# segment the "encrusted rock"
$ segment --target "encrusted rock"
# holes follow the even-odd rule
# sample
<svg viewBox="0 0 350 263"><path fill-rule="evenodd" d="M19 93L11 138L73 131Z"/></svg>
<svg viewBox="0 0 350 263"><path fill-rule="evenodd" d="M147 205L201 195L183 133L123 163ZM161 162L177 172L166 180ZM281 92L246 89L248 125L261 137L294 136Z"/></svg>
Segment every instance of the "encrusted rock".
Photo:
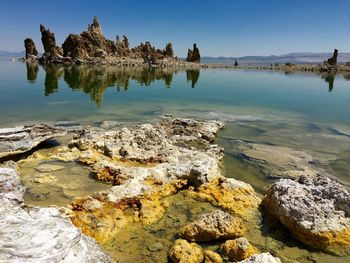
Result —
<svg viewBox="0 0 350 263"><path fill-rule="evenodd" d="M202 201L210 202L215 206L220 207L236 215L241 216L249 216L257 211L257 209L261 203L261 199L257 195L251 185L234 179L233 178L217 177L216 179L204 184L197 189L193 190L188 190L187 194L196 199Z"/></svg>
<svg viewBox="0 0 350 263"><path fill-rule="evenodd" d="M220 175L220 163L223 156L222 148L212 143L216 133L223 128L223 124L215 121L198 121L187 119L164 118L159 124L145 124L132 129L123 128L116 131L98 131L90 129L85 129L70 143L70 147L78 149L79 153L73 154L79 157L78 161L91 167L99 180L113 183L109 192L90 197L101 201L101 207L90 211L81 206L88 200L83 198L72 203L73 209L72 221L86 233L101 241L105 241L114 234L129 221L138 220L145 224L153 223L161 218L167 206L161 199L175 193L187 185L199 186L215 179ZM133 211L133 216L125 216L123 210L131 207ZM121 219L115 225L113 221L118 215Z"/></svg>
<svg viewBox="0 0 350 263"><path fill-rule="evenodd" d="M332 66L335 66L337 64L338 50L336 49L334 49L334 52L332 58L329 58L327 61L328 64Z"/></svg>
<svg viewBox="0 0 350 263"><path fill-rule="evenodd" d="M220 210L216 210L208 214L203 215L199 218L193 222L187 225L178 232L179 236L188 240L193 241L206 241L222 239L226 239L240 237L246 232L246 228L242 220Z"/></svg>
<svg viewBox="0 0 350 263"><path fill-rule="evenodd" d="M260 253L262 254L258 254L254 255L247 259L243 261L239 261L242 263L281 263L281 260L278 258L274 257L269 253Z"/></svg>
<svg viewBox="0 0 350 263"><path fill-rule="evenodd" d="M268 213L277 219L290 230L295 237L306 244L332 253L348 255L350 250L350 196L345 187L335 181L321 175L310 178L306 176L301 176L298 180L282 179L277 182L269 188L263 200L263 204Z"/></svg>
<svg viewBox="0 0 350 263"><path fill-rule="evenodd" d="M221 256L217 253L213 251L209 250L205 250L203 251L204 255L204 262L207 263L223 263L223 260Z"/></svg>
<svg viewBox="0 0 350 263"><path fill-rule="evenodd" d="M55 208L38 208L38 207L27 209L22 208L24 189L20 184L20 178L13 163L0 167L0 233L1 237L0 242L0 261L3 262L86 262L114 262L111 258L105 254L92 238L84 236L79 229L73 226L69 220L61 217L59 210Z"/></svg>
<svg viewBox="0 0 350 263"><path fill-rule="evenodd" d="M26 152L37 146L40 143L49 139L56 137L65 135L65 129L57 128L46 125L42 125L20 126L13 128L8 128L0 129L0 158L1 158L21 153Z"/></svg>
<svg viewBox="0 0 350 263"><path fill-rule="evenodd" d="M169 257L173 263L202 263L204 258L202 248L198 245L195 243L190 243L187 241L183 239L177 239L174 243L169 252Z"/></svg>
<svg viewBox="0 0 350 263"><path fill-rule="evenodd" d="M228 258L231 261L241 261L246 259L250 257L254 254L256 254L257 250L252 246L246 238L242 237L232 240L228 240L222 245L221 249L223 256Z"/></svg>

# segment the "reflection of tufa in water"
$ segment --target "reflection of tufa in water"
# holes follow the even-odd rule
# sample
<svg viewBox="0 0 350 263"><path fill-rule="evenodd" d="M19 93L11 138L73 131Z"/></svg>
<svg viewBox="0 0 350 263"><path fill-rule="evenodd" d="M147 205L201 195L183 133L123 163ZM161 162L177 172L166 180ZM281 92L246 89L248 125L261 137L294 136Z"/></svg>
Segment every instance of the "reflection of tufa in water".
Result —
<svg viewBox="0 0 350 263"><path fill-rule="evenodd" d="M104 93L107 88L115 86L118 92L122 90L127 91L130 85L130 80L135 80L140 86L151 86L152 83L158 80L163 80L166 87L170 88L172 84L173 74L177 72L177 70L171 69L149 68L123 68L111 66L91 66L83 65L79 66L73 65L68 66L56 65L47 65L42 66L45 72L45 96L55 93L59 89L59 84L58 80L62 78L68 85L71 89L82 91L90 95L92 101L94 101L98 105L102 102ZM27 77L28 81L33 82L36 80L39 68L37 63L27 63ZM199 70L186 70L187 81L192 81L191 87L194 88L199 78Z"/></svg>

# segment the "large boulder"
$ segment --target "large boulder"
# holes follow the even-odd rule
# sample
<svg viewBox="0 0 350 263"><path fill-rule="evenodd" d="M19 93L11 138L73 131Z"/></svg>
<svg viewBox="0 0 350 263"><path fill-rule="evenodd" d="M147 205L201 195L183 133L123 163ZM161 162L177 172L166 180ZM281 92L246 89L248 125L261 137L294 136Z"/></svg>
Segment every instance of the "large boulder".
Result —
<svg viewBox="0 0 350 263"><path fill-rule="evenodd" d="M246 228L242 220L220 210L216 210L210 213L202 215L200 218L182 228L178 233L180 237L184 238L191 241L207 241L240 237L246 232Z"/></svg>
<svg viewBox="0 0 350 263"><path fill-rule="evenodd" d="M7 262L65 262L113 262L112 258L105 254L93 239L82 234L80 230L73 226L69 220L61 217L59 210L55 208L41 208L37 207L24 209L23 205L23 196L25 189L20 183L20 179L14 163L10 163L0 167L0 233L1 237L0 242L0 262Z"/></svg>
<svg viewBox="0 0 350 263"><path fill-rule="evenodd" d="M313 247L341 255L349 255L350 247L350 195L346 188L339 183L324 176L319 175L314 177L300 176L298 180L282 179L271 186L267 191L263 201L263 205L268 213L278 220L290 230L294 237L298 239L302 242Z"/></svg>

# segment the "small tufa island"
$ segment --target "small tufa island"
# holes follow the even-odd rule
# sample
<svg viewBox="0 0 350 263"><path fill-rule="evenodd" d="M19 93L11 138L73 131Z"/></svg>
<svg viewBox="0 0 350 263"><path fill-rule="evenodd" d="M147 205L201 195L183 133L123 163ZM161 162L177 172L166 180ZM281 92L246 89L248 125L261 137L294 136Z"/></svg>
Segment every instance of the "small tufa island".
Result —
<svg viewBox="0 0 350 263"><path fill-rule="evenodd" d="M157 49L148 41L139 45L134 48L130 47L128 38L123 34L122 40L117 34L115 41L105 38L100 24L97 17L95 16L91 25L88 25L88 30L78 34L69 34L60 48L57 44L54 33L42 25L40 25L41 39L45 53L38 59L38 53L34 41L30 38L26 38L24 42L27 61L38 61L43 64L69 64L73 63L78 64L106 64L122 66L142 66L147 65L152 66L171 67L176 66L185 67L198 67L201 59L199 50L196 44L193 44L193 50L189 49L186 61L178 59L174 55L172 43L168 43L164 49Z"/></svg>

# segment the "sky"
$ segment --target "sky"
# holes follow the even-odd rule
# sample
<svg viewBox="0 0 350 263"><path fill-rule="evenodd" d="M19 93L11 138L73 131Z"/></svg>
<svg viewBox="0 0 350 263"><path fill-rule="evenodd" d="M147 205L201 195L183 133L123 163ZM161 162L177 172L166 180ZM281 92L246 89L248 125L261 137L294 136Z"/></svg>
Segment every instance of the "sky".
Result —
<svg viewBox="0 0 350 263"><path fill-rule="evenodd" d="M97 1L89 0L61 0L57 1L43 0L30 1L26 0L0 0L0 50L15 51L24 51L23 39L27 37L33 38L39 51L43 51L40 36L39 25L43 24L55 33L57 43L61 45L69 33L78 34L82 31L87 29L87 25L92 22L93 16L98 16L103 32L107 38L114 40L116 35L127 35L131 46L135 46L142 42L149 41L158 48L164 48L167 42L172 42L175 55L182 57L186 55L188 49L195 42L199 48L202 56L225 56L236 57L248 55L277 55L295 52L332 52L334 48L338 48L341 52L350 52L350 0L193 0L101 0Z"/></svg>

